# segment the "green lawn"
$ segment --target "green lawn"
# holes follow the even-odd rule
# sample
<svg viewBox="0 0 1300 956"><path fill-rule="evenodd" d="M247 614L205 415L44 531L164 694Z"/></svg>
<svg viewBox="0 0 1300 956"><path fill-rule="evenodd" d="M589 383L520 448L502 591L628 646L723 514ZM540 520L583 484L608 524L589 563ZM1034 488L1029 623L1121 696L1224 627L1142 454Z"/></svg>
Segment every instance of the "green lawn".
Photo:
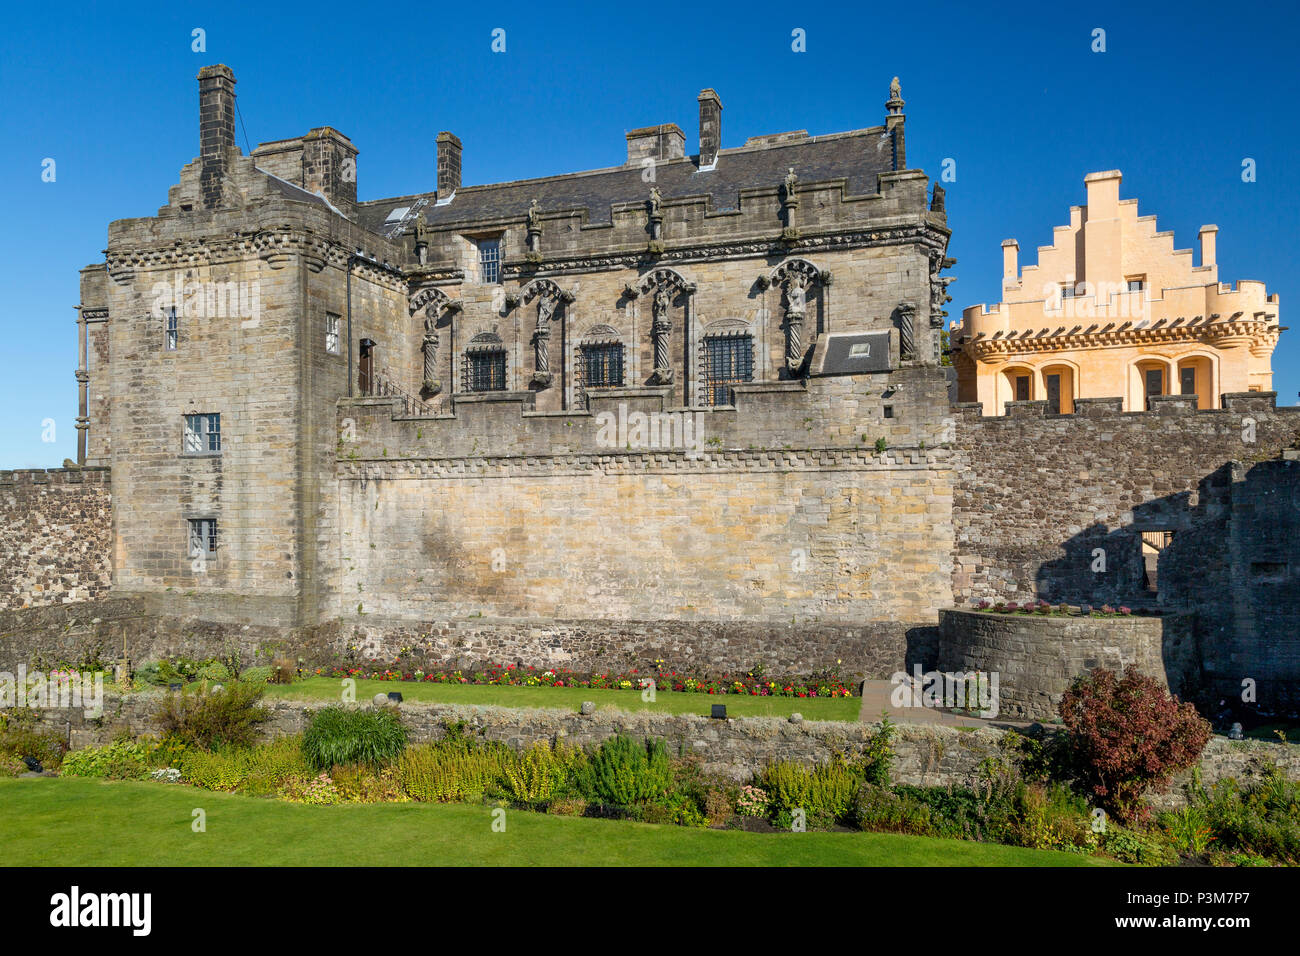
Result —
<svg viewBox="0 0 1300 956"><path fill-rule="evenodd" d="M469 805L383 804L315 807L151 782L109 782L68 778L0 779L0 863L12 866L206 866L489 865L986 866L1060 866L1103 865L1106 861L1066 853L888 834L856 833L756 834L554 816L506 810L506 832L493 832L490 807ZM192 810L206 811L206 833L192 833Z"/></svg>
<svg viewBox="0 0 1300 956"><path fill-rule="evenodd" d="M575 688L448 684L359 680L356 689L358 702L368 702L376 693L401 692L406 701L430 702L526 708L550 708L577 711L583 701L593 701L598 706L632 711L647 710L674 714L685 713L709 715L712 703L727 705L728 716L787 716L798 711L808 720L831 721L858 721L861 698L801 698L659 692L654 703L643 702L640 691ZM339 701L341 694L341 681L335 678L313 677L288 685L267 685L267 696L310 700Z"/></svg>

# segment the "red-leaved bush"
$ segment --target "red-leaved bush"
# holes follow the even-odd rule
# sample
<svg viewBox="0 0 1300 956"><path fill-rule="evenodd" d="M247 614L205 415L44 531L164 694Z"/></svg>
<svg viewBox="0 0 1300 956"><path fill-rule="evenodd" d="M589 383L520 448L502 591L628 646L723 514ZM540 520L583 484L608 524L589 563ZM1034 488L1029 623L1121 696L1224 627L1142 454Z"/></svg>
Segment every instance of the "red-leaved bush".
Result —
<svg viewBox="0 0 1300 956"><path fill-rule="evenodd" d="M1167 786L1173 775L1195 764L1209 739L1212 727L1190 703L1182 703L1155 680L1129 668L1121 678L1108 669L1100 668L1076 679L1061 700L1060 713L1069 733L1070 747L1082 780L1103 807L1123 822L1144 817L1149 810L1141 800L1149 788Z"/></svg>

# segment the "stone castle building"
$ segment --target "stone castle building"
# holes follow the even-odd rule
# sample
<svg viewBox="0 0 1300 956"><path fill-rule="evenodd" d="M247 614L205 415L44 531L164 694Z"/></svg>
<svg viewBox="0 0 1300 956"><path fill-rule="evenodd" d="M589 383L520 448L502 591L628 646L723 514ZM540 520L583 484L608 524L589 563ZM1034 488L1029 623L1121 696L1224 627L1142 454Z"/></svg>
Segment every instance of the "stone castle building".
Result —
<svg viewBox="0 0 1300 956"><path fill-rule="evenodd" d="M1219 282L1216 259L1217 225L1200 228L1200 265L1194 265L1192 250L1175 250L1173 232L1157 232L1156 216L1138 216L1137 199L1119 199L1120 171L1110 170L1086 176L1087 205L1070 207L1070 225L1055 227L1052 246L1040 247L1037 264L1018 268L1019 245L1014 239L1003 241L1003 302L966 308L951 334L953 364L958 372L959 399L981 403L993 414L1002 414L1007 401L1046 400L1054 413L1070 413L1076 399L1122 395L1125 411L1145 410L1153 396L1193 395L1200 409L1218 408L1221 393L1271 390L1271 355L1280 335L1278 295L1268 295L1262 281Z"/></svg>
<svg viewBox="0 0 1300 956"><path fill-rule="evenodd" d="M1276 408L1267 381L1217 377L1213 403L1166 395L1134 415L1118 390L1057 410L1033 393L1003 417L990 404L950 403L942 355L950 230L943 189L907 163L903 96L895 79L879 126L828 135L762 134L723 149L721 98L711 89L698 94L698 150L671 121L628 132L626 161L615 167L487 186L462 182L463 142L449 131L438 135L436 169L411 172L427 188L397 198L361 200L357 146L328 126L241 152L234 140L234 74L220 65L200 71L200 150L155 216L111 223L104 260L81 271L79 468L0 474L0 632L52 656L95 647L143 660L163 652L206 656L231 642L319 660L356 652L390 661L399 648L436 662L516 661L595 669L663 659L687 669L804 673L838 665L846 674L882 677L911 662L940 663L939 613L981 598L1126 604L1159 612L1172 685L1229 689L1250 675L1273 701L1287 700L1300 676L1300 507L1300 463L1286 456L1300 441L1300 410ZM1154 579L1144 540L1161 534Z"/></svg>

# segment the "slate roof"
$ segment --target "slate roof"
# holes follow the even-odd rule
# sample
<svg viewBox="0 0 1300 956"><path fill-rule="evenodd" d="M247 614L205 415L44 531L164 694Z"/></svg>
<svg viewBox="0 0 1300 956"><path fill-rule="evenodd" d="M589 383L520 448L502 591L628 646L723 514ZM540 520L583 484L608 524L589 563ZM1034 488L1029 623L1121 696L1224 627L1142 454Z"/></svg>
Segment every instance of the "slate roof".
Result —
<svg viewBox="0 0 1300 956"><path fill-rule="evenodd" d="M700 171L696 156L656 164L656 183L665 202L682 197L708 195L713 210L737 210L741 190L779 186L791 166L802 185L846 178L851 195L868 195L876 193L878 173L890 171L893 165L892 135L882 127L788 141L721 150L714 170ZM394 210L426 197L428 204L422 209L426 223L435 228L502 219L522 220L534 197L542 214L578 208L587 210L590 224L610 222L610 205L647 200L651 184L643 182L638 164L544 178L478 186L461 186L451 203L437 207L435 191L360 203L355 219L368 230L384 233L384 222Z"/></svg>

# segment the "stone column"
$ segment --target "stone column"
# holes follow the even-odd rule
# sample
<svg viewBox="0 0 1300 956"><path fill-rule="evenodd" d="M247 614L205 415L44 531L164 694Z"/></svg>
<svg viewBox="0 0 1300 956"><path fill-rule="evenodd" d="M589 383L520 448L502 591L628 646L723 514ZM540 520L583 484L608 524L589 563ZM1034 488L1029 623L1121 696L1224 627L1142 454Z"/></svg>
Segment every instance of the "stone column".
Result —
<svg viewBox="0 0 1300 956"><path fill-rule="evenodd" d="M424 324L425 331L422 344L423 354L423 375L422 388L428 395L436 394L440 389L440 384L437 380L436 365L436 360L439 338L436 328L436 305L435 311L426 318Z"/></svg>
<svg viewBox="0 0 1300 956"><path fill-rule="evenodd" d="M87 450L87 435L89 422L88 413L88 385L89 377L87 367L87 324L79 306L78 309L78 337L79 365L75 372L75 377L78 384L78 415L75 425L77 432L77 464L85 465Z"/></svg>
<svg viewBox="0 0 1300 956"><path fill-rule="evenodd" d="M901 303L898 308L899 318L900 344L900 361L907 361L917 359L916 352L914 326L917 307L912 303Z"/></svg>

